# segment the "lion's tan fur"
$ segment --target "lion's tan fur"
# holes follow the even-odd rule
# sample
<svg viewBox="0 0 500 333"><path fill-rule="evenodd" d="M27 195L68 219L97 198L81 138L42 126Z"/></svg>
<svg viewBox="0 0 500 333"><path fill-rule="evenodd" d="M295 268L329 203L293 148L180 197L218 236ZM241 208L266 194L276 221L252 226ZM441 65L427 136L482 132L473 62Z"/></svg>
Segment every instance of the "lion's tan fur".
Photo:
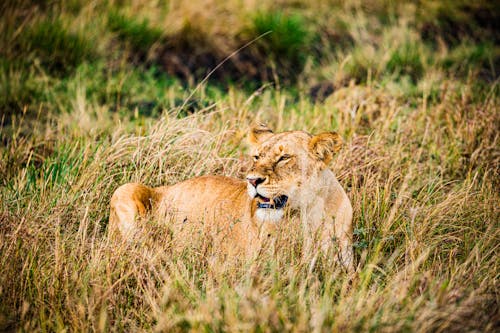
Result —
<svg viewBox="0 0 500 333"><path fill-rule="evenodd" d="M340 149L342 139L335 133L327 132L314 136L302 131L292 131L275 134L263 124L250 130L249 140L252 145L254 161L248 173L248 182L234 178L219 176L204 176L191 179L173 185L154 188L134 183L125 184L116 190L111 200L110 233L130 240L138 231L138 217L151 213L158 219L166 219L182 225L202 225L205 230L216 231L219 239L227 250L250 252L259 246L262 239L272 235L276 225L284 219L290 219L302 223L305 234L305 250L310 251L326 251L335 243L339 248L339 257L344 265L352 271L353 266L352 243L352 210L350 201L328 165L335 153ZM286 206L281 209L264 209L257 207L263 196L271 204L279 195L286 195L288 199ZM259 179L260 183L256 186L251 184L250 179ZM319 242L313 242L313 237L319 237ZM319 248L314 248L313 244L320 244Z"/></svg>

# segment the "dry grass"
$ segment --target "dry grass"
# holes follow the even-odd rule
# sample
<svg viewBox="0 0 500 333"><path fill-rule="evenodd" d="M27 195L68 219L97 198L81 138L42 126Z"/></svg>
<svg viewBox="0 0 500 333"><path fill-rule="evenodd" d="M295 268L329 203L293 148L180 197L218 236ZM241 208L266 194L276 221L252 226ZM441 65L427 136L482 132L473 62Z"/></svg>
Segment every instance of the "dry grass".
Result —
<svg viewBox="0 0 500 333"><path fill-rule="evenodd" d="M136 59L127 54L78 65L74 73L61 77L41 65L25 68L17 64L2 72L2 83L19 76L28 78L22 84L12 83L9 98L2 100L0 182L0 329L27 331L415 331L499 331L500 161L498 130L500 126L498 80L489 81L496 59L483 54L448 67L443 64L470 46L476 52L474 41L468 46L432 48L417 31L421 22L408 21L411 11L386 24L373 18L388 5L382 1L369 10L351 1L332 16L320 14L323 26L335 27L341 17L353 45L327 54L315 65L306 60L301 82L289 89L270 85L250 93L232 85L222 90L207 83L196 90L187 107L181 107L193 88L184 91L178 82L145 68L128 65ZM312 264L302 257L301 231L292 225L282 225L282 232L257 257L246 262L222 259L208 234L182 241L170 239L169 228L150 220L152 237L146 243L117 246L107 239L108 204L112 192L122 183L133 181L155 186L174 183L197 175L222 174L243 177L246 166L244 138L249 125L257 119L267 121L274 129L337 130L347 143L332 165L354 206L356 275L350 278L323 258ZM213 7L197 7L195 2L174 4L168 13L152 10L146 2L137 1L120 9L126 14L135 13L168 34L176 32L165 28L164 17L176 18L170 29L182 29L181 17L191 17L200 24L217 12ZM107 22L88 28L97 8L89 5L80 10L62 9L60 23L75 15L70 28L94 39ZM311 102L305 91L311 85L327 79L337 90L322 102ZM230 19L244 26L247 12L274 10L273 6L244 1L245 11L228 8ZM287 4L306 18L337 3L320 2L299 8ZM109 31L98 38L97 53L118 43ZM232 29L213 21L207 34L219 36ZM415 44L414 48L402 55L401 46ZM26 96L26 87L35 87L37 94ZM485 79L486 58L493 67ZM150 114L145 111L151 100L156 104ZM364 43L379 31L381 38ZM6 50L2 62L13 61Z"/></svg>

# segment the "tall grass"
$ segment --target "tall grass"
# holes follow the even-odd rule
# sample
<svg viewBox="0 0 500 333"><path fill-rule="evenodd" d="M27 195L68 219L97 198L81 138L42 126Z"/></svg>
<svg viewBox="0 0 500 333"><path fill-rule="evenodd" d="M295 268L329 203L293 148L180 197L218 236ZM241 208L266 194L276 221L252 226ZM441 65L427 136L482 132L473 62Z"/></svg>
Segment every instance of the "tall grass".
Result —
<svg viewBox="0 0 500 333"><path fill-rule="evenodd" d="M40 18L25 15L31 9L67 32L98 43L92 57L79 58L62 74L51 69L43 53L29 49L3 48L0 78L0 330L29 331L263 331L497 331L499 327L498 251L500 242L499 135L498 47L491 41L478 39L477 29L488 29L467 16L458 16L469 27L448 37L446 28L463 7L440 1L438 8L449 8L447 23L420 17L421 9L412 2L328 3L287 2L277 5L229 1L222 7L207 8L196 2L166 6L137 1L125 4L103 2L81 3L74 1L15 8L8 21L0 22L4 40L18 41L39 26ZM145 241L137 244L115 244L107 238L110 195L124 182L141 182L155 187L206 174L222 174L243 178L247 167L245 135L250 123L263 120L278 131L293 129L338 131L347 142L331 166L350 197L354 209L356 274L348 276L322 256L315 263L302 256L302 235L299 226L283 223L278 233L254 259L224 258L209 236L202 233L180 240L167 222L148 220ZM287 20L291 11L301 16L300 22L311 34L311 54L304 52L297 83L258 86L247 90L244 85L210 81L194 90L195 74L188 83L167 74L159 52L172 37L190 39L181 35L187 19L207 25L202 37L219 52L236 46L257 15L274 19L277 12ZM334 92L321 101L312 101L307 92L312 85L327 81ZM131 54L131 39L136 37L141 50L151 55L143 67ZM300 43L289 42L284 48L300 53ZM73 53L66 42L54 54ZM27 64L16 62L17 55L26 55ZM11 22L24 22L16 34ZM436 38L426 37L431 22ZM125 13L110 26L110 16ZM466 38L462 42L453 39L462 33ZM262 42L273 50L272 39Z"/></svg>

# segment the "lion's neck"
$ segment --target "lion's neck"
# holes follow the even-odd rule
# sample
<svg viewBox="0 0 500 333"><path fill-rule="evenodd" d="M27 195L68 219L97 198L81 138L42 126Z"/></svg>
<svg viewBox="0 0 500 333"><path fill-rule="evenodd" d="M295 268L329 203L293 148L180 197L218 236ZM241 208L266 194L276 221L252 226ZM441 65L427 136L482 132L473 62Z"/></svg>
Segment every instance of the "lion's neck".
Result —
<svg viewBox="0 0 500 333"><path fill-rule="evenodd" d="M328 212L326 208L329 204L330 198L334 195L339 183L330 169L325 169L315 174L313 181L310 182L310 187L305 190L307 194L303 199L301 203L300 212L301 218L308 220L320 220L326 217L323 215Z"/></svg>

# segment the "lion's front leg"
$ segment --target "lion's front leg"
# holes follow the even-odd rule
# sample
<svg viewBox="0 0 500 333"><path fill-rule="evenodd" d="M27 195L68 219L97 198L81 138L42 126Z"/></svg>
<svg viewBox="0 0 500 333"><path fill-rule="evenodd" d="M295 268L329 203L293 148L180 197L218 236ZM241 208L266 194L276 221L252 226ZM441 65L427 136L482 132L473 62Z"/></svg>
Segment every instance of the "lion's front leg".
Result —
<svg viewBox="0 0 500 333"><path fill-rule="evenodd" d="M354 260L352 243L353 241L352 213L352 207L350 202L345 193L342 200L335 208L333 212L334 217L325 224L320 237L322 251L326 253L334 243L338 246L338 253L337 258L344 268L345 268L350 272L354 272Z"/></svg>
<svg viewBox="0 0 500 333"><path fill-rule="evenodd" d="M354 271L353 241L353 235L352 216L353 216L351 204L349 200L346 196L335 215L334 232L337 242L338 242L340 251L339 250L340 261L346 269L351 272Z"/></svg>

